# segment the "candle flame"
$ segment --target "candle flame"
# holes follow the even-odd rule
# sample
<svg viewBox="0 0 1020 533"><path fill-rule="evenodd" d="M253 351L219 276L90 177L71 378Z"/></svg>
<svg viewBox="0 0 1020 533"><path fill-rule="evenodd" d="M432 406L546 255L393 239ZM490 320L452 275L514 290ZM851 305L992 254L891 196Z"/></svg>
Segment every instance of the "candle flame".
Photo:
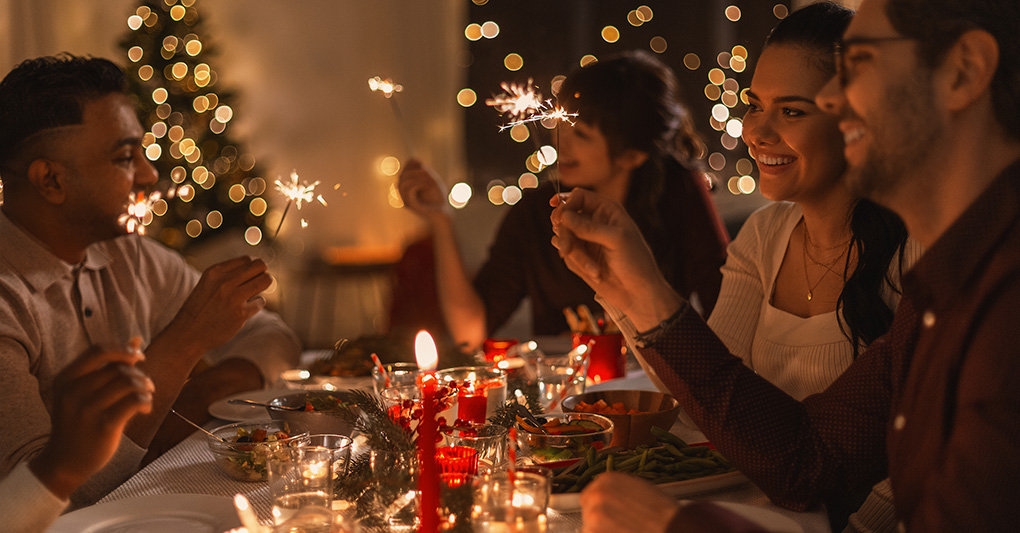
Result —
<svg viewBox="0 0 1020 533"><path fill-rule="evenodd" d="M415 340L415 354L417 363L420 370L424 372L430 372L436 369L438 362L438 355L436 346L432 337L427 331L423 330L417 333Z"/></svg>

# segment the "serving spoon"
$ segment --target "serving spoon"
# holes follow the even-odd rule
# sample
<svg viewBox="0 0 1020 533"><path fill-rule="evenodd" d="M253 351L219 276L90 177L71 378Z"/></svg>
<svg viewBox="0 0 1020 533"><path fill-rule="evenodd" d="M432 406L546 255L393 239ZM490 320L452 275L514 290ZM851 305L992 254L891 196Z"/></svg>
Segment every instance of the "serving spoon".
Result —
<svg viewBox="0 0 1020 533"><path fill-rule="evenodd" d="M236 405L247 405L251 406L264 407L269 409L273 409L289 411L304 411L303 407L296 407L280 405L269 404L246 399L229 399L226 403Z"/></svg>

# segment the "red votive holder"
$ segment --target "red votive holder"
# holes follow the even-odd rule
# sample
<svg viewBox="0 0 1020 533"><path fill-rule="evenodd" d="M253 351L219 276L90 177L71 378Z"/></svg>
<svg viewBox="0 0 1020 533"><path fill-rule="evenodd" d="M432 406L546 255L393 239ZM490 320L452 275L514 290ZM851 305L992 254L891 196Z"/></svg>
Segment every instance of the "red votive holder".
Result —
<svg viewBox="0 0 1020 533"><path fill-rule="evenodd" d="M624 339L622 334L607 334L593 335L574 332L572 336L573 346L585 345L592 342L588 356L588 364L587 377L597 383L611 379L626 377L626 354L624 350Z"/></svg>
<svg viewBox="0 0 1020 533"><path fill-rule="evenodd" d="M486 362L498 362L504 359L508 350L519 343L518 339L506 338L498 339L488 338L483 342L483 351Z"/></svg>
<svg viewBox="0 0 1020 533"><path fill-rule="evenodd" d="M440 473L440 480L443 486L450 488L457 488L462 486L467 483L471 476L460 473Z"/></svg>
<svg viewBox="0 0 1020 533"><path fill-rule="evenodd" d="M459 391L457 397L458 407L457 418L464 421L472 423L484 423L486 420L486 415L488 399L484 390L476 391L471 391L465 388Z"/></svg>
<svg viewBox="0 0 1020 533"><path fill-rule="evenodd" d="M465 446L443 446L436 449L435 455L439 470L442 474L451 474L474 475L477 473L478 465L478 453L475 449Z"/></svg>

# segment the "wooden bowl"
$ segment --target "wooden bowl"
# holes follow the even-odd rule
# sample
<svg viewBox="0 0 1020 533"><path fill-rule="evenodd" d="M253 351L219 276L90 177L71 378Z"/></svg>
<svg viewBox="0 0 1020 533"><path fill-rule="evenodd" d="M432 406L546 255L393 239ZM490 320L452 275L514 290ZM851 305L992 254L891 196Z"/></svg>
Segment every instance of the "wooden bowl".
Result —
<svg viewBox="0 0 1020 533"><path fill-rule="evenodd" d="M591 405L601 399L610 405L621 401L627 410L634 409L640 413L627 415L602 414L613 422L614 428L611 446L620 446L626 448L634 448L643 444L654 445L657 441L650 428L656 426L668 431L678 417L681 407L675 398L670 395L654 391L638 390L607 390L571 396L562 401L564 412L577 412L576 407L581 401Z"/></svg>

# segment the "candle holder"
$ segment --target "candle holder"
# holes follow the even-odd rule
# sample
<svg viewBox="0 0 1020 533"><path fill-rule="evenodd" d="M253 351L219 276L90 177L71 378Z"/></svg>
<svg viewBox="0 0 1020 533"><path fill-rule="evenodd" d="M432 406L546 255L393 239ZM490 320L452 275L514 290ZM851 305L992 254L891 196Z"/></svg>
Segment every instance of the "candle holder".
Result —
<svg viewBox="0 0 1020 533"><path fill-rule="evenodd" d="M380 393L382 403L391 419L410 433L415 434L421 421L424 412L421 394L421 390L415 385L384 388ZM456 404L456 391L451 388L441 386L436 392L434 399L438 425L443 426L449 425L454 419Z"/></svg>
<svg viewBox="0 0 1020 533"><path fill-rule="evenodd" d="M584 345L589 345L587 375L593 384L612 379L626 377L626 354L623 336L618 333L593 335L575 332L571 335L574 348Z"/></svg>
<svg viewBox="0 0 1020 533"><path fill-rule="evenodd" d="M478 453L475 449L464 446L443 446L437 448L435 458L441 474L464 474L472 476L478 472Z"/></svg>
<svg viewBox="0 0 1020 533"><path fill-rule="evenodd" d="M457 419L462 422L473 424L483 423L506 403L507 387L507 373L499 369L483 366L473 367L458 367L437 371L436 376L442 384L455 390L457 395Z"/></svg>
<svg viewBox="0 0 1020 533"><path fill-rule="evenodd" d="M444 443L451 446L469 447L477 452L479 472L485 473L505 470L507 466L509 441L508 436L508 428L500 425L486 424L480 424L451 428L445 435Z"/></svg>
<svg viewBox="0 0 1020 533"><path fill-rule="evenodd" d="M503 338L499 339L493 338L488 338L483 341L483 350L485 361L497 363L505 358L508 350L519 343L518 339L508 338Z"/></svg>
<svg viewBox="0 0 1020 533"><path fill-rule="evenodd" d="M476 531L546 531L547 523L547 509L550 491L549 477L543 473L524 471L516 471L512 478L505 472L495 473L476 477L473 483L472 525Z"/></svg>

